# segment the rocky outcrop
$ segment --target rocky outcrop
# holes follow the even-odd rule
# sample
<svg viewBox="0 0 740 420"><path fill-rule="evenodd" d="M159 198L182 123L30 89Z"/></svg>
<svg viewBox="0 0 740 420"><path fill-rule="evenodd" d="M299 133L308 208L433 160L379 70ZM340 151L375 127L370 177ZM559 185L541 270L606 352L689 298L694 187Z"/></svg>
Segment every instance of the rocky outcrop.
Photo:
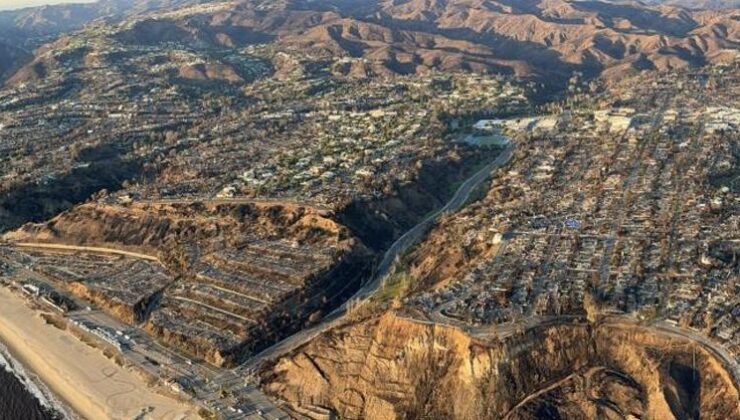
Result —
<svg viewBox="0 0 740 420"><path fill-rule="evenodd" d="M611 324L565 324L535 328L501 340L479 341L458 330L425 324L387 314L379 318L338 329L310 343L293 354L280 360L263 374L264 390L291 404L298 413L317 418L333 414L343 418L448 418L452 419L493 418L531 419L540 418L598 418L600 413L606 418L631 416L652 419L687 418L740 418L737 390L721 364L707 351L691 342L678 340L632 326Z"/></svg>

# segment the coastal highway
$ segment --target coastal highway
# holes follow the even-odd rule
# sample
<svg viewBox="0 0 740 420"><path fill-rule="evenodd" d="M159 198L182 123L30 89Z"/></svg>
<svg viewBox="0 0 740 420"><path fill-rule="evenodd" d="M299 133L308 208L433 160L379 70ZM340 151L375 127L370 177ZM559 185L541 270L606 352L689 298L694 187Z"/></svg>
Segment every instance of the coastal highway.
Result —
<svg viewBox="0 0 740 420"><path fill-rule="evenodd" d="M255 370L263 363L269 360L273 360L305 344L322 333L341 325L348 312L349 302L356 308L367 302L379 289L385 279L390 273L397 258L417 242L439 218L443 214L457 211L466 203L473 191L477 187L489 177L493 171L508 163L513 155L513 143L510 138L508 143L501 151L496 158L463 182L450 199L443 207L431 214L400 237L389 247L377 268L374 277L357 291L349 300L325 317L321 323L301 331L264 350L233 371L241 375L247 375Z"/></svg>
<svg viewBox="0 0 740 420"><path fill-rule="evenodd" d="M258 389L243 380L265 361L277 358L301 346L320 334L341 324L348 311L347 302L326 316L322 323L293 335L253 357L243 365L233 370L223 371L212 381L212 392L204 391L197 396L208 407L215 410L221 418L228 419L244 418L271 419L287 418L286 414L275 405ZM509 162L513 154L513 145L510 141L494 159L461 184L450 199L443 207L431 214L396 240L386 252L376 270L376 274L350 299L355 306L365 303L373 296L392 269L396 259L417 242L429 230L442 214L454 212L464 206L473 191L490 176L491 172ZM81 251L117 254L157 261L156 257L129 252L98 248L69 246L53 244L22 243L14 245L31 248L43 248L68 251ZM229 389L242 403L227 402L222 399L217 389ZM190 377L192 374L187 363L175 363L179 367L184 368L182 373ZM241 200L218 199L207 202L212 203L233 203ZM127 354L132 359L136 359L143 368L147 364L136 354ZM178 203L177 199L160 203ZM102 325L110 325L110 320L106 320ZM158 352L153 348L146 346L149 351ZM200 362L194 368L203 367ZM250 203L255 200L243 200ZM173 353L167 352L171 358Z"/></svg>

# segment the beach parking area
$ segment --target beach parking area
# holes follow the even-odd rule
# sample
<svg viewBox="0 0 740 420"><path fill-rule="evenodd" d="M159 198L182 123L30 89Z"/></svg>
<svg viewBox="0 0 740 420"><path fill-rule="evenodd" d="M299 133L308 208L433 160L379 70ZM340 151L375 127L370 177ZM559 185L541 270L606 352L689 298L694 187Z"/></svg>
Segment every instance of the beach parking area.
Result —
<svg viewBox="0 0 740 420"><path fill-rule="evenodd" d="M54 394L83 418L94 419L131 419L147 413L140 418L149 419L191 419L199 418L194 408L155 392L149 388L141 377L119 366L104 356L100 350L92 348L78 340L73 335L45 323L38 313L27 306L22 299L6 289L0 287L0 340L25 368L37 375Z"/></svg>

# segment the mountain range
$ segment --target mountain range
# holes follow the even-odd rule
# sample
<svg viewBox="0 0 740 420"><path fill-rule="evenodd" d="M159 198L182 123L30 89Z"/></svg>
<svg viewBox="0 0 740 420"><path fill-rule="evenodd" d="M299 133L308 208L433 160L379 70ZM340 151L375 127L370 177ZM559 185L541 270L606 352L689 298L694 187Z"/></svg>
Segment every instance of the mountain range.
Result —
<svg viewBox="0 0 740 420"><path fill-rule="evenodd" d="M177 7L195 2L186 0L100 0L94 3L75 3L40 6L0 12L0 79L7 77L22 64L29 61L33 58L32 53L34 49L64 33L78 30L89 24L98 20L111 22L160 9Z"/></svg>
<svg viewBox="0 0 740 420"><path fill-rule="evenodd" d="M421 74L433 71L463 71L503 73L561 83L576 71L592 76L601 75L605 77L643 70L679 68L732 59L737 56L740 43L740 9L695 9L671 4L681 2L636 2L537 0L261 0L209 2L219 7L204 8L186 0L138 0L133 8L122 8L122 0L104 0L95 4L54 6L0 13L0 52L3 58L5 76L21 62L29 62L28 48L12 47L23 43L6 42L4 47L1 39L18 39L19 34L38 39L77 29L91 22L130 21L119 37L127 42L148 44L172 41L185 42L196 48L233 48L258 43L273 43L280 48L297 49L319 56L345 59L335 70L341 76L361 77L391 74ZM709 7L735 6L734 1L710 0L699 4ZM179 9L179 14L158 12ZM193 13L188 8L199 8Z"/></svg>

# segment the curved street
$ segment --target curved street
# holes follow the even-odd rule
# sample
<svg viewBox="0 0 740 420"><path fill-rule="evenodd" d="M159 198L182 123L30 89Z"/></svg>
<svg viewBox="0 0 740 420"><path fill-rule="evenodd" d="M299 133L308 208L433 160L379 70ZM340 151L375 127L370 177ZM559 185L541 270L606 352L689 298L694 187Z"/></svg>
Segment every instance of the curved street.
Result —
<svg viewBox="0 0 740 420"><path fill-rule="evenodd" d="M496 158L463 182L450 199L443 207L431 214L408 231L394 242L385 253L372 279L364 285L346 302L325 317L321 323L292 335L256 355L235 370L235 372L248 373L252 371L266 360L274 359L295 349L305 344L317 336L341 324L344 317L348 313L349 301L355 308L367 302L379 289L384 279L389 275L396 259L412 246L416 244L427 231L439 218L443 214L457 211L466 203L474 189L487 179L493 171L508 163L513 155L513 141L509 138L509 142Z"/></svg>
<svg viewBox="0 0 740 420"><path fill-rule="evenodd" d="M366 303L381 287L385 278L391 273L398 258L419 241L443 214L455 212L465 205L473 190L488 178L493 171L508 163L513 155L513 143L509 139L509 143L496 158L465 181L456 191L446 205L428 216L396 240L385 253L372 279L364 285L346 302L325 317L319 324L301 331L264 350L229 373L237 377L254 374L263 362L276 359L294 350L327 331L342 325L350 304L354 309ZM460 325L440 314L427 320L408 318L415 322L447 326L460 329L469 334L483 339L493 337L502 339L524 329L564 322L577 322L581 317L571 316L534 317L520 322L493 326L481 326L472 328ZM671 326L665 323L642 326L659 333L691 340L696 342L722 360L730 372L738 387L740 387L740 367L726 351L707 338L689 331ZM628 317L620 316L618 322L631 322ZM501 248L505 248L505 241Z"/></svg>

